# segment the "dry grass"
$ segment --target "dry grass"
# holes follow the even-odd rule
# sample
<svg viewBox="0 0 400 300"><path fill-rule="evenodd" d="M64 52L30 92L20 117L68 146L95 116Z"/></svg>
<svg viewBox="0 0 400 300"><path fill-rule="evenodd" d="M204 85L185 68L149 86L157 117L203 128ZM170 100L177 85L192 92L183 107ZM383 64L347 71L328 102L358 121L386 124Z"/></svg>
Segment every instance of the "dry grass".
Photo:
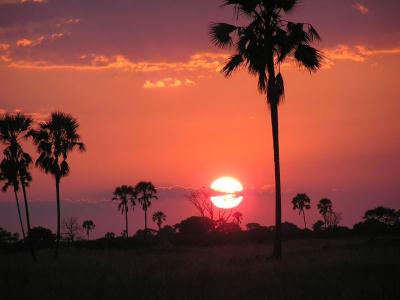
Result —
<svg viewBox="0 0 400 300"><path fill-rule="evenodd" d="M37 264L31 262L28 255L24 253L0 257L0 281L1 299L180 299L230 299L325 299L400 299L400 240L392 239L369 241L365 239L342 240L306 240L286 242L284 259L280 262L265 258L271 249L269 245L228 246L196 248L178 248L167 251L151 249L146 252L142 250L64 250L58 262L51 261L51 251L43 251L39 254L41 262Z"/></svg>

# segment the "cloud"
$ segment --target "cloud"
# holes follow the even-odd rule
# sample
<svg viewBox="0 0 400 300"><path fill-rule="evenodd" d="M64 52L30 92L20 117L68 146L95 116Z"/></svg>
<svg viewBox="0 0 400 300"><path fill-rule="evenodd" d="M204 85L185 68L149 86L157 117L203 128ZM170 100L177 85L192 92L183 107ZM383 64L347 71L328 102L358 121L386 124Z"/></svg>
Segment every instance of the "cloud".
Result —
<svg viewBox="0 0 400 300"><path fill-rule="evenodd" d="M358 2L355 3L351 6L360 13L364 15L367 15L369 12L369 8L366 6Z"/></svg>
<svg viewBox="0 0 400 300"><path fill-rule="evenodd" d="M16 41L16 45L19 47L31 47L39 45L45 40L44 36L41 36L36 39L30 39L26 38L20 39Z"/></svg>
<svg viewBox="0 0 400 300"><path fill-rule="evenodd" d="M325 63L328 68L334 65L334 61L346 60L356 62L365 62L368 58L376 56L385 55L400 55L400 47L387 48L379 49L371 49L364 45L358 45L354 46L346 45L338 45L337 47L325 49L323 51L325 58Z"/></svg>
<svg viewBox="0 0 400 300"><path fill-rule="evenodd" d="M0 5L5 4L18 4L35 3L40 4L48 2L45 0L0 0Z"/></svg>
<svg viewBox="0 0 400 300"><path fill-rule="evenodd" d="M185 85L195 85L195 82L189 79L181 80L174 78L169 77L153 82L149 81L151 80L146 80L143 86L143 88L147 89L162 88L179 87Z"/></svg>
<svg viewBox="0 0 400 300"><path fill-rule="evenodd" d="M49 116L49 114L48 113L34 112L25 112L20 109L8 110L1 108L0 109L0 115L2 115L8 113L10 114L23 113L28 116L32 118L34 121L39 122L45 121Z"/></svg>
<svg viewBox="0 0 400 300"><path fill-rule="evenodd" d="M207 70L215 72L220 70L224 62L229 56L228 54L212 53L198 53L191 56L188 61L179 62L147 61L133 61L123 55L106 56L93 54L80 56L81 63L69 64L56 64L42 60L36 61L20 60L12 61L8 66L12 68L42 70L65 70L88 71L117 70L135 72L150 72L171 71L175 72L184 71L198 71Z"/></svg>

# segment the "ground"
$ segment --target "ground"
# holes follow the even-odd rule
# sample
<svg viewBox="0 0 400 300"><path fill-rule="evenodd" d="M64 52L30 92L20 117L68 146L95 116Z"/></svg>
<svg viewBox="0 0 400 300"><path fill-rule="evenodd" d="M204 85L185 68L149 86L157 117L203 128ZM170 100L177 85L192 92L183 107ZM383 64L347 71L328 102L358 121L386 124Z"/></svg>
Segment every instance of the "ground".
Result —
<svg viewBox="0 0 400 300"><path fill-rule="evenodd" d="M27 253L0 255L0 283L1 299L172 299L264 299L268 300L283 299L364 299L400 299L400 239L392 237L388 238L364 238L337 240L306 240L288 241L284 243L284 255L281 262L266 258L271 251L271 246L263 244L222 246L214 247L182 247L166 250L161 249L135 250L103 250L63 249L59 261L55 262L51 259L51 250L43 250L39 253L40 263L32 263Z"/></svg>

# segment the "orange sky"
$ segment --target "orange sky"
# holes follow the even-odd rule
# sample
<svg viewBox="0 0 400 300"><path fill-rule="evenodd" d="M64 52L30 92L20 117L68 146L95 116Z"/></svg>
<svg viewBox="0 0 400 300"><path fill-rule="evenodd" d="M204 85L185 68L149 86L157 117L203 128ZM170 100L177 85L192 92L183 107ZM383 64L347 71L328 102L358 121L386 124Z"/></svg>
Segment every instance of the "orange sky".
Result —
<svg viewBox="0 0 400 300"><path fill-rule="evenodd" d="M192 28L199 38L185 31L179 45L175 47L176 33L169 43L156 44L151 25L136 28L133 24L124 24L137 34L129 44L130 35L118 31L123 26L116 17L104 25L101 21L108 4L103 0L90 16L77 2L67 11L62 0L44 3L0 4L0 16L12 12L14 17L0 23L0 110L5 111L21 110L42 120L52 110L59 109L74 115L81 122L81 134L89 150L84 154L71 155L71 175L62 182L62 196L66 201L64 215L74 215L95 220L98 236L109 230L119 233L123 220L113 205L108 203L115 186L122 184L134 184L140 180L150 180L160 187L200 187L223 175L230 175L240 179L249 194L239 208L244 214L245 223L254 221L271 225L273 218L273 164L271 132L268 108L262 95L257 92L255 79L241 71L228 80L217 71L224 62L225 53L217 52L207 41L207 23L223 18L230 20L231 12L218 7L218 1L206 1L198 6L206 12L194 18ZM332 198L335 209L343 213L343 223L348 226L359 220L365 210L379 204L399 208L400 148L399 103L400 33L384 18L391 15L390 6L378 9L371 0L362 3L368 12L354 5L356 1L340 1L335 8L351 17L349 30L341 34L339 25L320 11L302 10L294 18L306 18L320 29L325 42L317 46L325 51L326 61L322 70L312 75L292 65L285 66L286 98L280 109L280 121L284 219L301 225L301 218L291 209L290 200L299 191L310 195L315 208L310 213L313 222L317 219L316 202L323 197ZM52 210L54 199L54 184L50 177L33 170L34 180L29 191L33 205L33 223L54 228ZM167 223L173 224L194 212L184 200L185 189L161 190L160 200L152 206L153 210L163 209L168 216ZM0 227L18 230L11 193L0 195ZM371 22L383 30L390 26L395 39L362 29L361 24L369 27ZM185 21L176 16L170 26L158 31L162 41ZM119 0L113 12L125 17L127 3ZM20 20L30 9L36 11L37 19L24 22ZM137 212L131 231L142 225L141 213ZM98 32L99 23L106 27L101 36ZM133 22L141 6L132 11ZM167 11L159 9L160 18L167 15ZM304 0L304 7L317 3ZM54 12L57 17L49 17L48 12ZM186 12L183 6L177 16ZM193 7L188 14L196 14ZM111 28L117 30L115 38ZM387 1L398 7L397 2Z"/></svg>

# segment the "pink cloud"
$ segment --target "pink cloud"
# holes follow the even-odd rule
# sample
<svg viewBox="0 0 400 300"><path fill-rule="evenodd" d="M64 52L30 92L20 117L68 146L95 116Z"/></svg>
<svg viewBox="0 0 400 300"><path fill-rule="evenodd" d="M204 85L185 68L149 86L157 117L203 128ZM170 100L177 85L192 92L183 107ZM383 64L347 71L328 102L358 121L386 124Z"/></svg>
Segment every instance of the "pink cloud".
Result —
<svg viewBox="0 0 400 300"><path fill-rule="evenodd" d="M367 15L369 12L369 8L366 6L358 2L355 3L351 6L360 13L364 15Z"/></svg>

